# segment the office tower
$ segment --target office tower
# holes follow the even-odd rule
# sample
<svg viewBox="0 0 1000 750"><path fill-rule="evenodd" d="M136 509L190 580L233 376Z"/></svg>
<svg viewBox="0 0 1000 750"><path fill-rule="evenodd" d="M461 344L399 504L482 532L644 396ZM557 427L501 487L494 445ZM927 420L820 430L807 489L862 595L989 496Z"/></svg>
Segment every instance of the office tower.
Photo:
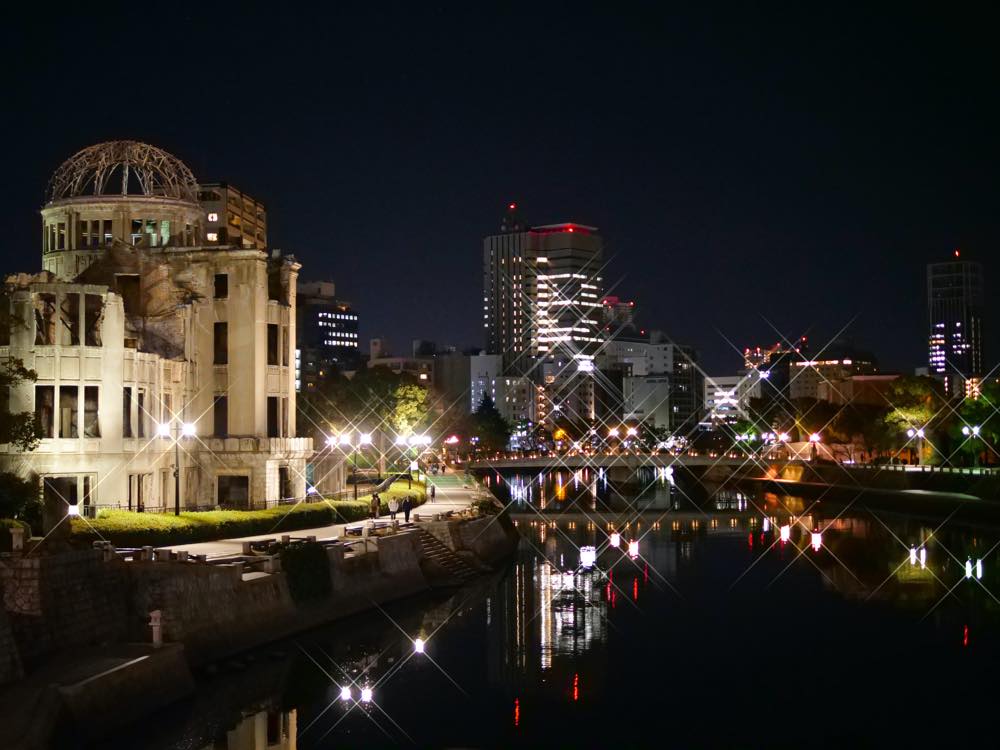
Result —
<svg viewBox="0 0 1000 750"><path fill-rule="evenodd" d="M982 371L982 320L984 303L983 274L981 263L960 259L960 251L956 250L952 261L928 264L927 269L927 283L929 326L929 373L944 382L946 392L954 396L977 394Z"/></svg>

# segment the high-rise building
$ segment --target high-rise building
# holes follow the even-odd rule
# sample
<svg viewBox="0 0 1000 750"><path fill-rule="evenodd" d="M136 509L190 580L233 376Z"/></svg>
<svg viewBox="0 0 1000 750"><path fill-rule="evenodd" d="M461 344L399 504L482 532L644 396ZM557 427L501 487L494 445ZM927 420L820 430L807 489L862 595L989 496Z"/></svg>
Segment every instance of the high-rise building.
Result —
<svg viewBox="0 0 1000 750"><path fill-rule="evenodd" d="M198 186L198 201L204 211L205 241L210 245L232 246L265 250L267 246L267 222L266 209L262 203L225 182L203 183Z"/></svg>
<svg viewBox="0 0 1000 750"><path fill-rule="evenodd" d="M334 282L327 281L300 282L298 283L297 306L296 385L298 390L311 390L331 372L356 370L360 365L358 315L349 302L336 299Z"/></svg>
<svg viewBox="0 0 1000 750"><path fill-rule="evenodd" d="M603 244L596 228L579 224L565 223L528 227L518 219L515 204L510 204L499 234L485 237L483 255L484 281L483 317L487 353L502 355L505 374L526 374L539 357L561 356L578 363L591 360L600 343Z"/></svg>
<svg viewBox="0 0 1000 750"><path fill-rule="evenodd" d="M952 261L928 264L927 269L927 283L929 326L929 373L942 380L947 393L957 396L965 394L970 395L977 393L982 372L982 322L984 303L983 271L980 263L960 259L960 251L956 250Z"/></svg>

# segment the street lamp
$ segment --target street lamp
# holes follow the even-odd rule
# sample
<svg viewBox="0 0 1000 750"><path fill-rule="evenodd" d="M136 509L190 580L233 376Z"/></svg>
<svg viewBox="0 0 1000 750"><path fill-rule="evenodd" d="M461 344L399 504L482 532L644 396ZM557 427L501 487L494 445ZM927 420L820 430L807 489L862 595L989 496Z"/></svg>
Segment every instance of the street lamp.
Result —
<svg viewBox="0 0 1000 750"><path fill-rule="evenodd" d="M196 436L196 425L192 423L174 421L158 424L156 432L159 437L169 439L174 433L175 464L173 473L175 482L175 516L180 515L180 476L179 471L180 457L179 446L181 437L190 438Z"/></svg>
<svg viewBox="0 0 1000 750"><path fill-rule="evenodd" d="M922 465L922 460L924 444L923 443L925 435L923 428L909 428L906 433L911 440L916 437L919 441L918 446L918 465Z"/></svg>
<svg viewBox="0 0 1000 750"><path fill-rule="evenodd" d="M817 445L821 440L821 435L818 433L813 433L809 436L808 440L811 446L811 460L816 460L817 456Z"/></svg>
<svg viewBox="0 0 1000 750"><path fill-rule="evenodd" d="M962 427L962 434L973 439L978 438L982 426L979 425L969 426L968 424ZM974 453L974 466L978 467L978 449Z"/></svg>

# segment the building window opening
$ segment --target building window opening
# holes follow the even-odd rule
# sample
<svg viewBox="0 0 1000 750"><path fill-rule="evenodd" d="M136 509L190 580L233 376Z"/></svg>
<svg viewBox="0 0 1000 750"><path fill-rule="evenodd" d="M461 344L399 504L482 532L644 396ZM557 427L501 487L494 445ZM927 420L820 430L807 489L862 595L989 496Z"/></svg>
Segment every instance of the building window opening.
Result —
<svg viewBox="0 0 1000 750"><path fill-rule="evenodd" d="M279 341L279 326L275 324L268 324L267 331L267 365L277 365L279 361L278 357Z"/></svg>
<svg viewBox="0 0 1000 750"><path fill-rule="evenodd" d="M138 274L117 274L115 278L116 282L116 291L122 298L125 315L141 315L140 278Z"/></svg>
<svg viewBox="0 0 1000 750"><path fill-rule="evenodd" d="M137 393L137 436L143 439L146 435L146 424L147 420L146 405L146 393L144 389L139 389Z"/></svg>
<svg viewBox="0 0 1000 750"><path fill-rule="evenodd" d="M122 436L125 438L132 438L133 434L131 413L132 411L132 386L123 386L122 411Z"/></svg>
<svg viewBox="0 0 1000 750"><path fill-rule="evenodd" d="M132 219L131 223L130 240L132 245L139 245L143 239L143 221L140 219Z"/></svg>
<svg viewBox="0 0 1000 750"><path fill-rule="evenodd" d="M281 333L282 331L281 351L282 365L287 367L289 364L289 352L290 348L289 341L289 330L288 326L282 326Z"/></svg>
<svg viewBox="0 0 1000 750"><path fill-rule="evenodd" d="M280 406L278 397L267 397L267 436L270 438L280 437L279 430L279 410Z"/></svg>
<svg viewBox="0 0 1000 750"><path fill-rule="evenodd" d="M78 476L45 476L43 480L43 514L48 515L54 520L60 519L66 515L67 506L78 506Z"/></svg>
<svg viewBox="0 0 1000 750"><path fill-rule="evenodd" d="M78 427L78 386L59 386L60 438L79 438Z"/></svg>
<svg viewBox="0 0 1000 750"><path fill-rule="evenodd" d="M287 466L279 467L279 496L281 500L292 498L292 493L289 468Z"/></svg>
<svg viewBox="0 0 1000 750"><path fill-rule="evenodd" d="M214 401L213 408L213 425L214 423L213 434L217 437L228 438L228 398L225 396L217 396Z"/></svg>
<svg viewBox="0 0 1000 750"><path fill-rule="evenodd" d="M228 274L223 273L214 275L214 299L224 299L228 298Z"/></svg>
<svg viewBox="0 0 1000 750"><path fill-rule="evenodd" d="M102 297L99 295L85 294L84 319L84 344L87 346L101 346L101 324L104 306Z"/></svg>
<svg viewBox="0 0 1000 750"><path fill-rule="evenodd" d="M84 437L89 438L95 438L100 437L99 420L99 386L84 386Z"/></svg>
<svg viewBox="0 0 1000 750"><path fill-rule="evenodd" d="M54 294L44 293L35 294L34 302L35 324L36 322L35 345L53 345L55 341L55 319L56 299Z"/></svg>
<svg viewBox="0 0 1000 750"><path fill-rule="evenodd" d="M57 225L57 249L62 250L66 248L66 224L60 221Z"/></svg>
<svg viewBox="0 0 1000 750"><path fill-rule="evenodd" d="M67 293L64 297L60 306L61 338L61 346L80 346L80 327L79 323L80 303L80 293Z"/></svg>
<svg viewBox="0 0 1000 750"><path fill-rule="evenodd" d="M243 475L220 475L217 479L217 502L221 507L238 508L249 508L249 476Z"/></svg>
<svg viewBox="0 0 1000 750"><path fill-rule="evenodd" d="M223 365L228 364L228 324L225 322L216 322L214 325L214 364L219 365Z"/></svg>
<svg viewBox="0 0 1000 750"><path fill-rule="evenodd" d="M103 245L110 245L113 240L112 220L103 220Z"/></svg>
<svg viewBox="0 0 1000 750"><path fill-rule="evenodd" d="M45 438L52 438L54 435L54 386L46 385L35 387L35 418L36 424L40 437Z"/></svg>

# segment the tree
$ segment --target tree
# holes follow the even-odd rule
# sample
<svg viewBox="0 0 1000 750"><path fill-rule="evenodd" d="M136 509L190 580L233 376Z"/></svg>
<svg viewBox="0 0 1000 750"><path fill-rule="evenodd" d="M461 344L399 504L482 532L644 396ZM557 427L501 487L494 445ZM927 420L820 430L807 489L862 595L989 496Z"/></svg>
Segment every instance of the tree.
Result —
<svg viewBox="0 0 1000 750"><path fill-rule="evenodd" d="M884 418L884 422L888 432L887 439L897 447L909 441L908 431L922 429L929 445L935 445L932 434L939 432L946 421L947 402L940 382L927 376L905 376L895 379L890 386L887 396L890 406ZM941 454L936 452L930 456L932 460Z"/></svg>
<svg viewBox="0 0 1000 750"><path fill-rule="evenodd" d="M37 447L41 434L33 412L10 413L8 399L4 399L3 403L0 407L0 443L10 443L20 450L27 452ZM37 374L32 370L25 368L21 360L12 358L7 360L3 368L0 368L0 393L9 394L11 386L16 386L26 381L33 382L37 380Z"/></svg>
<svg viewBox="0 0 1000 750"><path fill-rule="evenodd" d="M510 439L511 431L510 427L496 408L494 401L486 394L475 413L471 415L469 432L473 438L478 438L477 445L478 449L492 452L504 450L507 446Z"/></svg>
<svg viewBox="0 0 1000 750"><path fill-rule="evenodd" d="M37 522L40 517L40 491L37 477L22 477L14 473L0 472L0 517ZM21 451L27 452L36 449L40 439L40 431L33 412L12 413L9 409L9 399L5 398L0 409L0 442L9 444ZM24 367L23 361L10 358L0 370L0 394L9 394L11 386L15 386L27 381L34 382L37 378L37 373Z"/></svg>
<svg viewBox="0 0 1000 750"><path fill-rule="evenodd" d="M996 456L996 447L1000 441L1000 416L997 411L1000 407L1000 384L993 382L981 386L979 398L965 398L958 409L959 419L952 422L949 426L949 432L960 452L970 456L977 456L985 450L986 462L990 463L990 456ZM962 427L970 429L978 427L978 435L972 436L962 433Z"/></svg>
<svg viewBox="0 0 1000 750"><path fill-rule="evenodd" d="M410 383L402 383L393 390L390 400L389 412L387 420L397 434L407 435L413 432L426 418L429 410L428 403L428 390L421 386Z"/></svg>

